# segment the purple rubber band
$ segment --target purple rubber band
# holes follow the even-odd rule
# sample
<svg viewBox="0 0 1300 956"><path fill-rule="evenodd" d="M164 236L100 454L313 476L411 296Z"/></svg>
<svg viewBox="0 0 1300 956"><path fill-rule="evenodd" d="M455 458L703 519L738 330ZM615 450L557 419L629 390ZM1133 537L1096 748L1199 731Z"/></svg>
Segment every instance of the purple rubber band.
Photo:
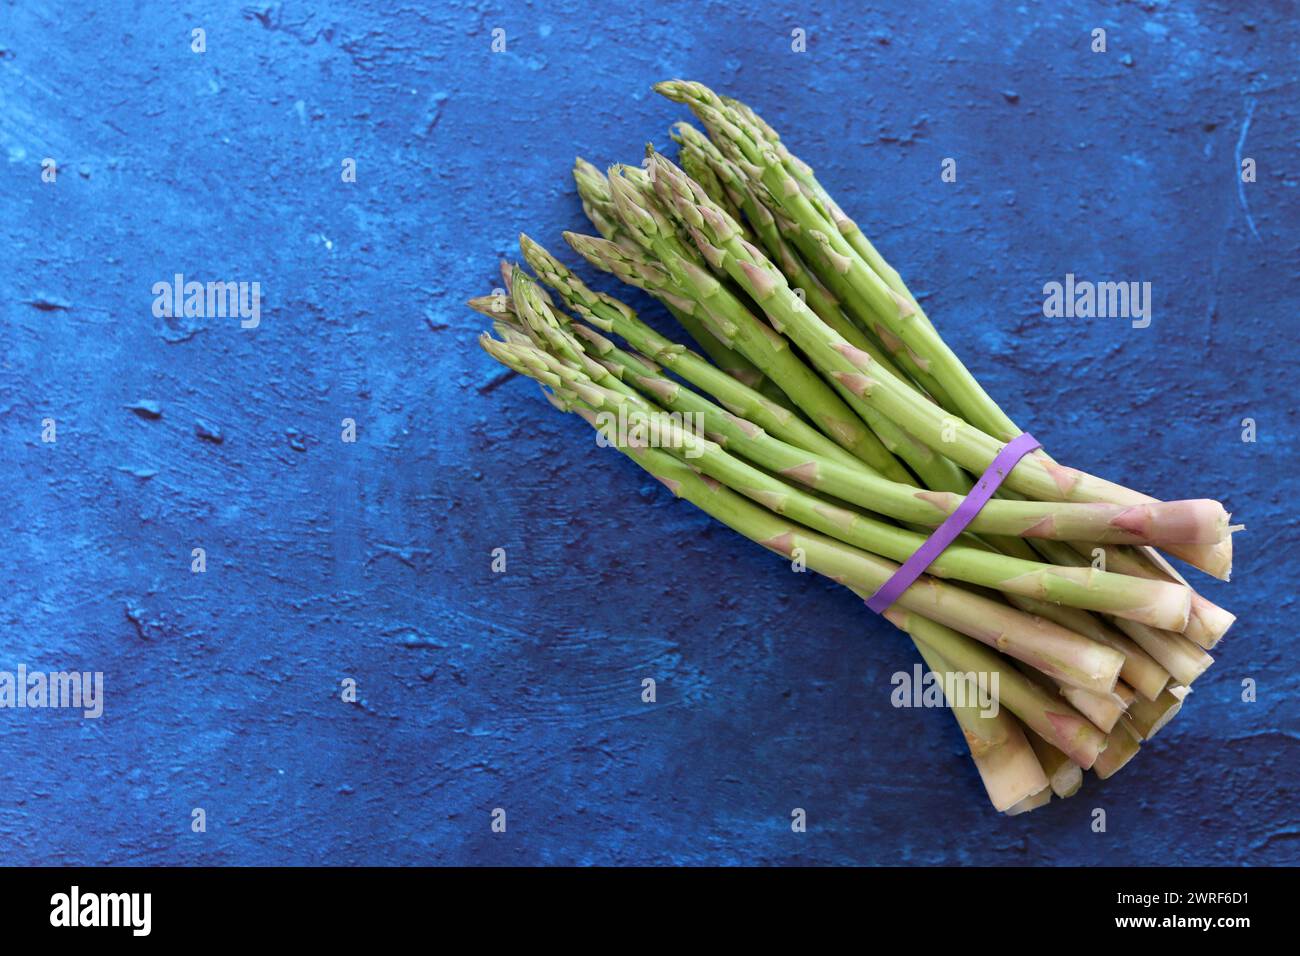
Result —
<svg viewBox="0 0 1300 956"><path fill-rule="evenodd" d="M867 606L880 615L892 605L963 531L982 509L1017 463L1028 453L1042 446L1030 433L1023 433L1007 443L994 459L961 504L866 602Z"/></svg>

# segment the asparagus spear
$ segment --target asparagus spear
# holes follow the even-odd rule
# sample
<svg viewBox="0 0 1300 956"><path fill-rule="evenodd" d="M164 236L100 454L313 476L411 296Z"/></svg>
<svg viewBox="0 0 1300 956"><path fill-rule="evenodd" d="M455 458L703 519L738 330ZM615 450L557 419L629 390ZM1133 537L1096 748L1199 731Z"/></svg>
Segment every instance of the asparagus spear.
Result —
<svg viewBox="0 0 1300 956"><path fill-rule="evenodd" d="M1000 812L1007 811L1049 786L1049 781L1019 723L1010 713L1000 709L993 715L985 714L977 705L948 700L948 705L962 730L974 761L994 808ZM913 639L928 668L942 680L944 675L956 670L920 640Z"/></svg>
<svg viewBox="0 0 1300 956"><path fill-rule="evenodd" d="M753 362L804 410L821 431L876 470L889 472L895 478L907 480L907 473L900 473L891 454L828 385L807 368L780 337L748 311L744 304L704 271L686 259L674 259L672 273L649 256L633 252L608 241L566 232L563 236L576 251L596 267L616 275L621 280L641 288L683 310L700 309L710 330L727 346L736 349Z"/></svg>
<svg viewBox="0 0 1300 956"><path fill-rule="evenodd" d="M897 604L885 612L885 617L939 655L952 666L965 672L981 675L991 683L991 674L998 673L998 700L1036 734L1060 749L1083 768L1091 767L1104 746L1105 735L1090 723L1062 698L1049 694L992 650L963 636L950 626L945 626L923 611L917 612Z"/></svg>
<svg viewBox="0 0 1300 956"><path fill-rule="evenodd" d="M698 438L674 421L655 417L647 401L631 402L626 395L603 387L580 371L556 360L550 369L574 387L581 385L588 402L599 395L601 407L620 408L619 419L650 436L656 444L682 456L707 475L767 507L806 526L870 552L899 561L907 560L925 541L925 536L883 523L864 514L825 502L745 463L711 440ZM1179 627L1185 621L1189 605L1189 590L1182 586L1082 568L1053 567L955 544L944 550L928 567L931 574L1076 607L1098 610L1163 627ZM549 356L535 356L544 363Z"/></svg>
<svg viewBox="0 0 1300 956"><path fill-rule="evenodd" d="M707 260L724 270L755 298L778 330L790 337L818 368L865 401L869 401L912 434L973 472L983 472L1001 448L996 439L963 422L956 423L935 406L912 399L915 393L866 354L853 348L809 311L791 291L783 276L757 249L738 238L736 225L672 164L656 154L654 181L694 236ZM1018 462L1007 478L1008 487L1041 500L1075 500L1140 505L1156 500L1071 468L1060 466L1039 451ZM1177 553L1188 550L1182 547L1169 549Z"/></svg>
<svg viewBox="0 0 1300 956"><path fill-rule="evenodd" d="M1016 816L1044 806L1051 802L1052 790L1046 786L1042 791L1023 800L1006 812L1006 816Z"/></svg>
<svg viewBox="0 0 1300 956"><path fill-rule="evenodd" d="M789 399L761 370L737 351L722 343L699 315L688 309L680 308L667 301L661 300L681 326L717 367L782 407L792 408ZM594 166L579 156L575 161L573 174L584 209L589 219L603 237L635 251L638 247L619 219L606 177Z"/></svg>
<svg viewBox="0 0 1300 956"><path fill-rule="evenodd" d="M848 241L824 208L820 208L787 170L775 148L752 121L739 110L731 108L703 84L673 81L656 85L656 90L672 100L685 103L696 113L720 147L726 144L737 158L747 163L785 214L805 234L817 233L827 240L826 260L845 280L873 314L918 357L930 364L928 369L956 403L952 410L993 437L1008 441L1019 432L935 331L915 301L892 290ZM906 321L920 315L922 321Z"/></svg>
<svg viewBox="0 0 1300 956"><path fill-rule="evenodd" d="M767 189L767 194L783 206L795 236L815 237L824 243L824 256L818 261L826 275L841 275L893 333L916 353L954 399L954 409L989 436L1008 440L1020 431L996 405L943 342L912 297L893 290L829 223L830 216L787 170L778 153L765 136L771 129L755 121L752 111L736 109L701 84L672 80L655 88L667 97L690 106L723 150ZM1169 552L1225 581L1231 573L1231 538L1210 546L1175 546ZM1136 493L1128 492L1124 499L1104 498L1098 500L1131 501ZM1074 476L1066 474L1061 477L1070 482Z"/></svg>
<svg viewBox="0 0 1300 956"><path fill-rule="evenodd" d="M1179 684L1190 685L1213 663L1213 658L1197 645L1173 630L1153 627L1146 623L1110 616L1115 625L1146 651L1170 673L1172 679Z"/></svg>
<svg viewBox="0 0 1300 956"><path fill-rule="evenodd" d="M791 411L774 403L753 389L723 373L699 356L657 332L644 323L630 307L608 295L593 291L557 259L526 235L520 235L520 245L525 259L543 282L555 291L569 308L603 331L612 332L629 342L635 349L714 396L731 410L783 440L843 464L856 465L857 459Z"/></svg>
<svg viewBox="0 0 1300 956"><path fill-rule="evenodd" d="M904 592L898 604L994 646L1069 684L1108 693L1114 688L1123 659L1121 654L1043 620L1024 615L1007 606L925 576ZM803 558L809 568L872 594L898 569L894 563L810 531L751 502L712 479L706 479L668 453L655 449L616 445L678 494L745 536L788 559ZM510 344L482 336L479 342L495 359L551 388L560 400L596 428L602 427L595 408L587 400L600 401L604 396L589 393L580 384L574 392L554 370L535 361L541 353L528 354Z"/></svg>
<svg viewBox="0 0 1300 956"><path fill-rule="evenodd" d="M1160 629L1145 623L1116 618L1114 624L1143 649L1166 670L1177 683L1190 686L1213 662L1213 658L1197 645L1178 632L1182 628ZM1090 562L1076 550L1061 542L1038 540L1033 546L1050 561L1064 565L1091 566Z"/></svg>
<svg viewBox="0 0 1300 956"><path fill-rule="evenodd" d="M674 125L674 138L683 145L683 157L697 155L707 162L711 171L740 201L740 207L755 228L770 257L780 266L790 282L804 289L824 290L823 280L807 267L802 256L787 242L775 212L757 195L757 191L734 163L727 159L713 143L688 124L682 123ZM897 338L873 320L871 315L853 307L858 301L834 270L825 274L825 281L840 291L845 301L843 306L857 318L867 343L858 342L835 318L840 313L841 301L827 292L834 305L827 307L818 296L808 295L805 300L817 314L856 347L863 349L898 374L877 350L886 341L892 359L941 406L953 410L953 403L939 382L923 368ZM816 237L804 235L802 243L805 253L815 258L825 255L823 247ZM797 238L793 245L799 245L799 230L786 221L786 230Z"/></svg>
<svg viewBox="0 0 1300 956"><path fill-rule="evenodd" d="M1069 687L1060 689L1061 695L1102 731L1109 733L1119 722L1125 711L1116 694L1101 695Z"/></svg>
<svg viewBox="0 0 1300 956"><path fill-rule="evenodd" d="M674 135L673 137L682 147L679 153L679 163L690 178L702 187L714 202L723 207L735 218L740 219L740 205L738 197L727 189L718 178L708 159L700 150L686 145ZM752 239L757 237L747 236Z"/></svg>
<svg viewBox="0 0 1300 956"><path fill-rule="evenodd" d="M1030 734L1029 739L1041 766L1048 778L1052 789L1056 796L1066 798L1074 795L1082 786L1083 770L1060 750L1037 735Z"/></svg>
<svg viewBox="0 0 1300 956"><path fill-rule="evenodd" d="M1047 676L1030 669L1020 664L1018 668L1050 694L1059 694L1073 706L1095 726L1105 733L1109 733L1125 711L1119 693L1100 694L1060 684ZM1116 688L1123 686L1122 681L1117 683Z"/></svg>
<svg viewBox="0 0 1300 956"><path fill-rule="evenodd" d="M854 462L846 464L828 460L766 434L752 424L666 377L656 368L621 349L608 339L576 323L573 327L592 356L618 367L620 375L637 389L671 411L702 416L708 432L726 448L752 462L787 479L906 523L934 527L959 507L964 497L948 493L936 493L884 479ZM971 532L1032 537L1046 534L1058 539L1128 541L1144 540L1129 528L1144 527L1146 540L1157 542L1185 535L1188 524L1181 514L1185 507L1201 508L1202 503L1167 502L1147 507L1150 518L1135 522L1123 506L1017 501L994 499L985 506L968 527ZM1217 508L1217 502L1206 502L1204 507Z"/></svg>
<svg viewBox="0 0 1300 956"><path fill-rule="evenodd" d="M610 172L608 180L622 222L633 237L662 264L670 268L686 259L698 267L699 272L688 274L685 278L691 285L699 285L697 277L706 267L694 245L685 245L679 240L677 225L665 214L643 170L617 165ZM881 447L876 457L865 459L878 470L900 480L906 480L907 472L891 459L895 455L910 467L927 483L934 487L951 490L960 487L963 477L953 464L913 438L867 403L859 403L851 393L842 393L843 397L868 427L871 434ZM738 327L758 320L747 315L737 318Z"/></svg>
<svg viewBox="0 0 1300 956"><path fill-rule="evenodd" d="M1235 615L1193 592L1189 625L1182 634L1206 650L1213 649L1236 620ZM1174 576L1159 568L1143 555L1141 550L1112 547L1103 548L1107 568L1126 574L1163 580L1175 580ZM1087 559L1091 559L1092 545L1076 545L1076 550ZM1205 542L1179 542L1184 543L1209 543Z"/></svg>
<svg viewBox="0 0 1300 956"><path fill-rule="evenodd" d="M618 221L618 217L605 174L592 164L578 156L573 171L574 180L587 217L604 238L632 247L634 243L624 232Z"/></svg>
<svg viewBox="0 0 1300 956"><path fill-rule="evenodd" d="M1138 699L1131 704L1124 718L1130 730L1143 739L1149 740L1178 713L1183 703L1183 697L1171 688L1163 693L1154 701Z"/></svg>
<svg viewBox="0 0 1300 956"><path fill-rule="evenodd" d="M1023 597L1012 597L1012 603L1024 612L1043 617L1099 643L1109 646L1122 654L1125 660L1121 673L1123 680L1148 699L1154 699L1160 695L1170 680L1170 675L1144 650L1124 634L1111 627L1098 618L1084 611Z"/></svg>
<svg viewBox="0 0 1300 956"><path fill-rule="evenodd" d="M1092 768L1100 779L1107 779L1126 765L1136 756L1140 748L1140 739L1127 724L1121 723L1108 734L1106 747L1100 755Z"/></svg>

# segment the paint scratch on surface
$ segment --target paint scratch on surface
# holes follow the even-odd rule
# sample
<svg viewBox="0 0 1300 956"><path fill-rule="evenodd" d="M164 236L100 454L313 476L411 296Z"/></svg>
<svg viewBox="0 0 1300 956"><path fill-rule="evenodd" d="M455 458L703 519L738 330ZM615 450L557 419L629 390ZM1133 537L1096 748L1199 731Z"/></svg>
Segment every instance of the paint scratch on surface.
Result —
<svg viewBox="0 0 1300 956"><path fill-rule="evenodd" d="M515 377L516 373L511 370L504 371L506 372L499 373L487 382L479 386L477 390L480 394L488 394Z"/></svg>
<svg viewBox="0 0 1300 956"><path fill-rule="evenodd" d="M1258 241L1262 241L1251 215L1244 190L1244 185L1240 173L1244 146L1257 101L1251 100L1247 102L1246 113L1239 138L1235 149L1237 186L1239 198L1246 220L1252 233Z"/></svg>

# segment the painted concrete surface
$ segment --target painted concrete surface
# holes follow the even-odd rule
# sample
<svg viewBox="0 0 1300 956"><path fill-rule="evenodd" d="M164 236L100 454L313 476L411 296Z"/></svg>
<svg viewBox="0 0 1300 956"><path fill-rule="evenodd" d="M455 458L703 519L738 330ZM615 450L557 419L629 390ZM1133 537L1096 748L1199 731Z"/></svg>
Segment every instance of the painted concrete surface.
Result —
<svg viewBox="0 0 1300 956"><path fill-rule="evenodd" d="M805 15L772 3L742 14L731 4L326 3L6 5L0 13L0 342L3 521L0 668L103 671L104 715L91 721L64 710L0 710L0 859L6 863L426 864L815 863L1279 864L1300 858L1296 641L1297 119L1297 29L1287 4L831 3ZM993 815L950 716L890 707L890 674L912 668L915 651L847 593L787 567L689 508L494 366L473 342L483 323L461 301L490 290L520 228L549 240L584 223L567 175L575 152L599 163L633 160L686 112L649 91L656 79L697 77L762 110L909 279L947 339L1000 401L1062 460L1164 497L1220 496L1244 523L1234 583L1195 582L1242 618L1179 718L1118 776L1068 801L1014 820ZM1042 317L1043 284L1066 277L1152 282L1153 323ZM261 319L155 317L153 287L179 273L200 281L260 282ZM641 703L643 678L657 680L658 703ZM656 322L671 323L640 295L627 295ZM1257 181L1239 183L1241 160L1256 160ZM791 832L792 809L807 810L808 832ZM507 573L491 573L492 549L505 548ZM807 53L790 51L793 28L807 31ZM957 160L957 182L939 181L944 158ZM1094 808L1107 810L1107 833L1091 832ZM1107 30L1107 53L1089 49L1097 27ZM1244 679L1258 682L1258 701L1241 702Z"/></svg>

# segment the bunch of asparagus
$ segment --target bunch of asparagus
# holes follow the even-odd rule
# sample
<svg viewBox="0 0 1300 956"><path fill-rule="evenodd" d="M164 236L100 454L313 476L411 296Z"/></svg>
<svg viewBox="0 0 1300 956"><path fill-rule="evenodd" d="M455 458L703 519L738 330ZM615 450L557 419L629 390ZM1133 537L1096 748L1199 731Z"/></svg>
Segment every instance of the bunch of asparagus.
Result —
<svg viewBox="0 0 1300 956"><path fill-rule="evenodd" d="M644 164L601 171L579 158L574 171L579 195L598 236L564 233L567 243L588 262L659 299L701 352L656 332L622 301L593 290L540 244L521 235L522 256L535 275L503 263L504 289L469 304L494 320L497 339L485 334L480 343L496 361L538 382L555 408L574 413L673 492L755 542L869 598L960 504L1006 442L1022 433L950 350L901 277L756 112L695 82L670 81L655 89L690 108L707 133L685 123L674 127L680 166L648 148ZM967 529L883 615L911 638L933 673L977 680L982 693L997 692L997 713L968 701L950 701L991 801L998 812L1020 813L1076 792L1089 768L1103 779L1118 771L1177 711L1235 616L1198 595L1154 547L1226 581L1231 567L1231 524L1221 504L1206 499L1163 502L1062 464L1039 450L1021 459Z"/></svg>

